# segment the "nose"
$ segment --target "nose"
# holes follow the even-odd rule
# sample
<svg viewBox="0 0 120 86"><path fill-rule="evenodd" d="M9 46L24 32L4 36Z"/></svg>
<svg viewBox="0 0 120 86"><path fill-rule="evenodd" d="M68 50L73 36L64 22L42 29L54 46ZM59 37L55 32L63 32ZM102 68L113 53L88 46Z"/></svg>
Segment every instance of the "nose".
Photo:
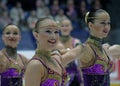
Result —
<svg viewBox="0 0 120 86"><path fill-rule="evenodd" d="M106 28L110 28L110 24L105 24L104 28L105 27Z"/></svg>
<svg viewBox="0 0 120 86"><path fill-rule="evenodd" d="M14 34L10 34L9 37L14 37Z"/></svg>
<svg viewBox="0 0 120 86"><path fill-rule="evenodd" d="M51 36L51 38L55 38L56 34L55 36L55 33L52 33Z"/></svg>

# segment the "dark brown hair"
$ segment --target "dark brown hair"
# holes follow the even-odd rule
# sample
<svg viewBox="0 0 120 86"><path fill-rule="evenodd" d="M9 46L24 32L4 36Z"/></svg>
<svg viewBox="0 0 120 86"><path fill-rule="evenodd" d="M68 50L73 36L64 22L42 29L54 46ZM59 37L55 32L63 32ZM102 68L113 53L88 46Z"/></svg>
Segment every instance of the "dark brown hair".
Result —
<svg viewBox="0 0 120 86"><path fill-rule="evenodd" d="M94 9L96 10L91 10L91 11L86 13L85 17L85 21L88 25L89 22L92 22L92 24L97 17L97 14L100 13L106 12L107 13L105 10L101 9Z"/></svg>

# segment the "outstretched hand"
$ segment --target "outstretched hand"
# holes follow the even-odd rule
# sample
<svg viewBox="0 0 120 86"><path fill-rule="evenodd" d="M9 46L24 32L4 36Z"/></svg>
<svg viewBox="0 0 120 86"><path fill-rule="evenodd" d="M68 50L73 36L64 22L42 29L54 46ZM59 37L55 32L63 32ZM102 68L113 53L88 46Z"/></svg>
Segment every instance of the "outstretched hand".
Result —
<svg viewBox="0 0 120 86"><path fill-rule="evenodd" d="M112 56L114 58L120 58L120 45L116 44L113 45L109 47L109 52Z"/></svg>

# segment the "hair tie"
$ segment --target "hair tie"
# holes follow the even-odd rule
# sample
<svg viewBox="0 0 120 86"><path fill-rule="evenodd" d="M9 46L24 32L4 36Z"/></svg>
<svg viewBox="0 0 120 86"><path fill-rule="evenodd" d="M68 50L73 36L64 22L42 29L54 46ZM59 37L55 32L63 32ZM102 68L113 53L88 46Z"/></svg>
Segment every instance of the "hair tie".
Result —
<svg viewBox="0 0 120 86"><path fill-rule="evenodd" d="M87 12L85 16L85 21L87 24L87 19L90 12Z"/></svg>

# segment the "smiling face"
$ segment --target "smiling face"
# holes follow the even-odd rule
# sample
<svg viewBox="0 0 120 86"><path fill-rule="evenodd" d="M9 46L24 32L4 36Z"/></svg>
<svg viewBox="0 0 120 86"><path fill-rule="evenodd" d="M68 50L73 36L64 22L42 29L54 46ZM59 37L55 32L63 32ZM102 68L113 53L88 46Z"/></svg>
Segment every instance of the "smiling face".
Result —
<svg viewBox="0 0 120 86"><path fill-rule="evenodd" d="M8 46L13 47L11 48L16 48L19 42L21 37L20 32L20 31L17 26L13 25L9 25L5 27L3 33L2 38L4 42L5 45Z"/></svg>
<svg viewBox="0 0 120 86"><path fill-rule="evenodd" d="M71 31L72 31L72 26L70 20L66 19L62 20L61 19L60 26L61 34L64 36L69 36Z"/></svg>
<svg viewBox="0 0 120 86"><path fill-rule="evenodd" d="M37 31L37 33L36 31L34 35L38 43L38 47L41 49L46 50L46 49L50 51L54 49L58 41L59 37L59 30L57 25L56 22L50 19L46 19L42 21L41 21L38 26Z"/></svg>
<svg viewBox="0 0 120 86"><path fill-rule="evenodd" d="M103 38L107 36L110 30L110 17L108 13L107 12L103 12L101 13L97 13L95 19L94 18L94 22L91 23L91 22L88 24L90 28L91 35L95 36L99 38Z"/></svg>

